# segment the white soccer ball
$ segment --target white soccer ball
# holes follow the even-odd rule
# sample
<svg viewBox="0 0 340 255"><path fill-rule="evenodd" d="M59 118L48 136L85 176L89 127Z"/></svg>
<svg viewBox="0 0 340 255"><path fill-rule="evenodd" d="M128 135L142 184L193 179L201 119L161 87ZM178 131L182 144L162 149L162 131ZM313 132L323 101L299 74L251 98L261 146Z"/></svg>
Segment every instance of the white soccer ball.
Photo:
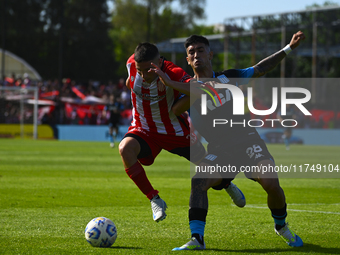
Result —
<svg viewBox="0 0 340 255"><path fill-rule="evenodd" d="M110 219L103 217L99 217L92 219L87 225L85 229L85 237L88 243L89 242L92 246L97 247L109 247L113 245L117 237L117 230L115 225Z"/></svg>

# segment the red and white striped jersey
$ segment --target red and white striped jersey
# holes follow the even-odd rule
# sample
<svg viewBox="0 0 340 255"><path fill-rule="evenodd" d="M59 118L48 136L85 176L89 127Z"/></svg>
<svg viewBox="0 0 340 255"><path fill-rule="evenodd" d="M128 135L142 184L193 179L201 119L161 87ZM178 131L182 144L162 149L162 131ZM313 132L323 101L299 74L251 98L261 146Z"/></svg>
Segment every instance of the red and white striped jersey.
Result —
<svg viewBox="0 0 340 255"><path fill-rule="evenodd" d="M145 83L142 77L138 73L136 68L133 54L128 60L126 65L127 65L131 90L131 97L133 108L132 114L133 118L129 131L137 129L155 133L180 136L184 136L190 133L189 122L189 118L184 115L177 116L172 112L171 108L175 100L180 96L180 92L164 85L159 79L156 79L150 84ZM163 60L162 71L168 75L171 80L182 82L188 82L191 77L181 68L169 61Z"/></svg>

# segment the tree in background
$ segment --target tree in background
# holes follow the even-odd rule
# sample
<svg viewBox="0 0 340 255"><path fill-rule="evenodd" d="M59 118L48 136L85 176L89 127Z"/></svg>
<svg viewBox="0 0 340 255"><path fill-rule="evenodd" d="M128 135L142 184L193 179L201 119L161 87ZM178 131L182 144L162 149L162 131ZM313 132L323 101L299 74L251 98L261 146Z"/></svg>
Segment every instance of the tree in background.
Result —
<svg viewBox="0 0 340 255"><path fill-rule="evenodd" d="M322 7L328 7L335 6L339 6L339 4L335 2L331 1L326 1L321 5L316 3L306 6L307 11L309 9L310 9Z"/></svg>
<svg viewBox="0 0 340 255"><path fill-rule="evenodd" d="M118 78L115 73L115 65L113 53L113 44L108 34L109 29L111 25L110 20L110 15L106 0L87 1L83 0L61 0L57 1L47 0L3 0L2 2L6 1L6 49L10 51L24 59L29 63L41 74L44 79L67 77L74 79L81 80L95 79L102 80ZM4 19L2 17L0 27L2 27ZM3 33L0 34L2 41Z"/></svg>
<svg viewBox="0 0 340 255"><path fill-rule="evenodd" d="M171 0L115 0L112 16L112 28L110 35L114 43L114 51L116 59L120 64L117 71L121 76L126 76L125 62L129 56L133 53L135 48L138 43L148 41L154 43L160 42L175 37L185 37L191 34L190 31L195 28L195 21L204 17L204 10L205 0L179 0L177 1ZM174 10L177 3L178 7Z"/></svg>
<svg viewBox="0 0 340 255"><path fill-rule="evenodd" d="M286 77L312 77L312 63L313 23L315 18L317 26L317 35L316 39L317 47L317 77L327 78L340 76L340 69L335 67L339 65L339 57L334 56L338 49L340 37L339 15L340 9L313 12L312 9L316 9L326 7L339 6L338 4L327 1L322 5L315 4L306 7L307 12L300 13L297 17L286 23L286 36L287 44L291 35L300 29L305 33L306 39L300 46L298 51L294 51L285 58L286 64ZM272 32L257 34L255 40L255 62L260 60L279 49L281 42L281 31L282 21L280 15L265 15L260 17L255 18L251 28L237 27L237 26L229 28L229 32L252 32L252 29ZM229 38L228 68L239 68L250 65L252 40L252 35ZM266 75L266 77L280 77L280 68L276 68ZM221 53L218 58L223 59L223 53ZM270 31L276 28L277 32Z"/></svg>

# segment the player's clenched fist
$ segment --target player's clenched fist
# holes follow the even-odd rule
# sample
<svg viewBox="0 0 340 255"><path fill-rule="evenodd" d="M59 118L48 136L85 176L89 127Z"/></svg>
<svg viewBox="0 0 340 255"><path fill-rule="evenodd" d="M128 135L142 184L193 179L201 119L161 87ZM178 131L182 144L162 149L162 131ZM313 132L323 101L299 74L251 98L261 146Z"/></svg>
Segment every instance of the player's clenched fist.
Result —
<svg viewBox="0 0 340 255"><path fill-rule="evenodd" d="M299 31L298 32L294 34L290 42L290 45L291 49L292 49L296 48L300 43L302 39L303 41L305 38L305 36L303 32Z"/></svg>

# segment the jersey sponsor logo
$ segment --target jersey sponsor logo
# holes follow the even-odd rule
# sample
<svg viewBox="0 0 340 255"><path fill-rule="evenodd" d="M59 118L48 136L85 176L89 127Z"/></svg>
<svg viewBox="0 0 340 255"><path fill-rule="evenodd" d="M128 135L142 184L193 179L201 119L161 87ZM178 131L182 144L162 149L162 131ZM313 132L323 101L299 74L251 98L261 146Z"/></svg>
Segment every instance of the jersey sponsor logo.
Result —
<svg viewBox="0 0 340 255"><path fill-rule="evenodd" d="M207 96L206 94L208 94L212 100L213 101L209 100L208 99L208 104L212 106L213 110L214 109L217 107L222 105L223 103L221 99L220 95L212 86L208 84L204 84L205 86L207 88L197 87L207 93L205 94L202 94L202 98L201 113L202 115L206 115L207 113ZM210 89L215 95L215 96L211 93L208 89ZM217 99L218 99L219 103L219 106L216 100ZM212 101L214 102L215 106L212 103ZM210 108L208 107L211 111L212 110L210 106ZM215 98L216 96L216 99Z"/></svg>
<svg viewBox="0 0 340 255"><path fill-rule="evenodd" d="M159 101L165 98L166 96L166 94L159 96L160 95L154 96L149 95L151 94L143 94L138 92L134 90L134 92L137 96L139 98L143 100L155 101Z"/></svg>
<svg viewBox="0 0 340 255"><path fill-rule="evenodd" d="M225 94L220 93L216 94L219 96L220 102L218 103L216 103L215 97L212 97L212 95L210 95L212 99L213 100L208 100L206 99L206 95L202 94L201 115L206 115L207 113L207 109L209 109L211 111L223 105L227 102L231 100L231 94L229 90L225 90Z"/></svg>
<svg viewBox="0 0 340 255"><path fill-rule="evenodd" d="M226 84L215 84L215 88L217 89L221 89L225 88L225 95L221 93L215 93L219 96L220 100L220 104L218 105L214 100L215 104L215 107L210 100L207 100L206 95L202 94L201 97L201 114L203 115L207 115L207 108L211 111L221 106L226 103L226 102L231 100L231 95L232 93L234 97L234 101L239 97L243 97L243 93L239 88L234 85ZM242 107L241 111L244 112L244 106L242 103ZM234 110L236 109L233 109L233 113L235 114Z"/></svg>
<svg viewBox="0 0 340 255"><path fill-rule="evenodd" d="M217 93L217 91L211 86L207 84L204 85L211 90L215 95L214 97L207 89L201 88L200 89L204 91L209 95L212 100L207 100L207 99L206 95L202 94L201 98L202 102L201 107L201 114L206 116L207 112L207 108L212 111L213 110L221 106L226 102L231 100L231 95L229 89L225 90L226 95L225 96L221 93ZM222 83L228 83L230 80L223 74L217 77L218 80ZM220 88L220 86L224 86L220 84L216 84L214 88ZM219 105L216 100L217 98L219 102ZM214 102L214 106L213 104L212 102Z"/></svg>
<svg viewBox="0 0 340 255"><path fill-rule="evenodd" d="M131 76L131 81L133 82L135 78L133 77L135 76Z"/></svg>
<svg viewBox="0 0 340 255"><path fill-rule="evenodd" d="M209 154L204 158L210 161L214 161L217 157L218 156L211 154Z"/></svg>
<svg viewBox="0 0 340 255"><path fill-rule="evenodd" d="M148 89L149 89L149 88L151 85L152 84L145 82L143 79L142 86L143 88Z"/></svg>
<svg viewBox="0 0 340 255"><path fill-rule="evenodd" d="M223 74L218 76L217 75L217 79L222 83L228 83L230 80Z"/></svg>

